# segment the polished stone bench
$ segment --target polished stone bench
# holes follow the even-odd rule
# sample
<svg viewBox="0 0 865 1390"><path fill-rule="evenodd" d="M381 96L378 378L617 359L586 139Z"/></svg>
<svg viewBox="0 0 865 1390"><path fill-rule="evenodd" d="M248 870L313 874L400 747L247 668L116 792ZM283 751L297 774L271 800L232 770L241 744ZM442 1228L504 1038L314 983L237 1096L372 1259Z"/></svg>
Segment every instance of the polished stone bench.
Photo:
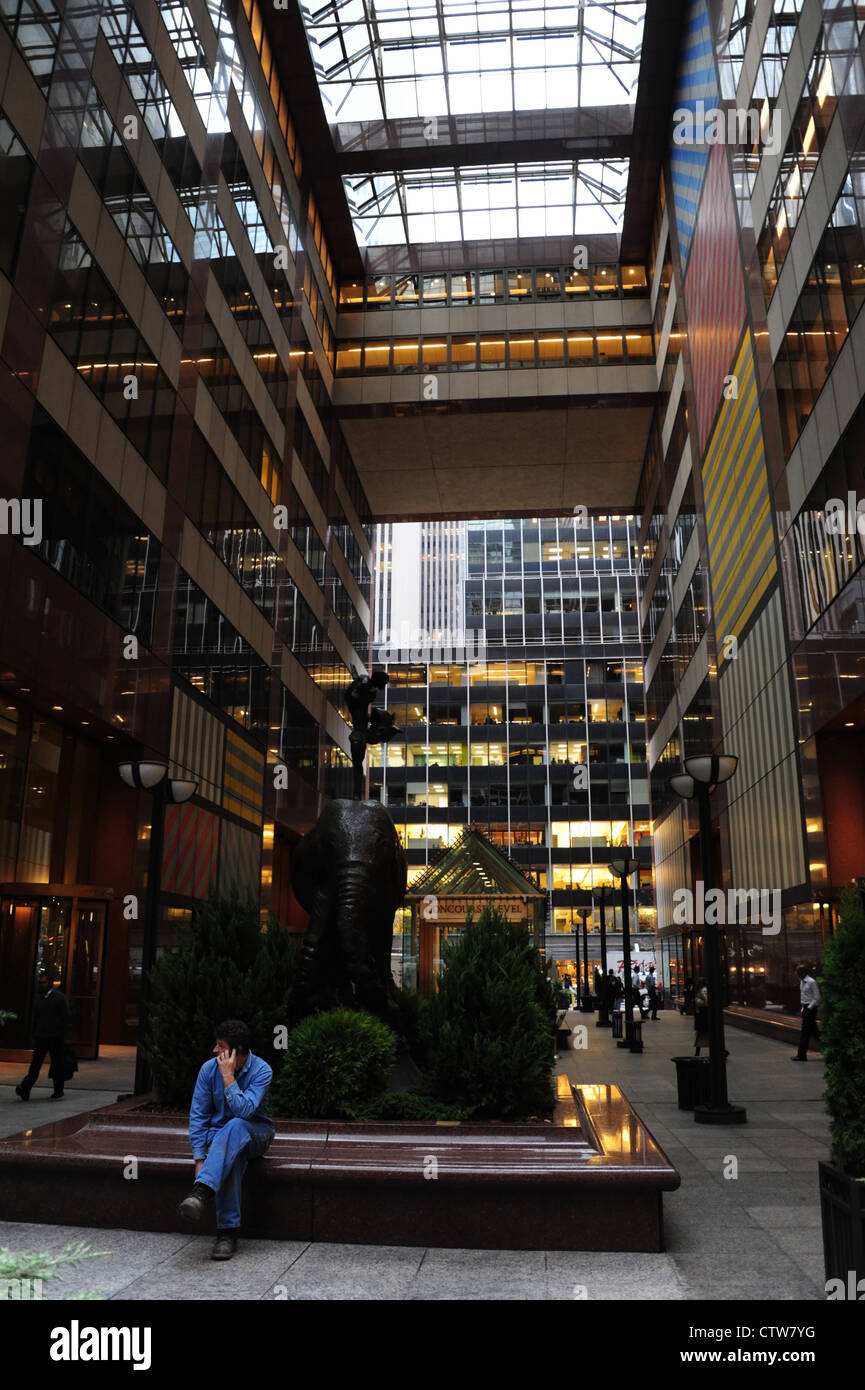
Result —
<svg viewBox="0 0 865 1390"><path fill-rule="evenodd" d="M662 1193L679 1187L679 1175L616 1086L570 1084L561 1076L554 1121L517 1124L445 1123L360 1124L282 1120L265 1158L251 1162L244 1184L243 1231L248 1235L282 1239L426 1247L658 1251L663 1248ZM185 1116L143 1109L140 1100L124 1102L0 1140L0 1219L11 1221L162 1231L183 1230L176 1206L190 1188L193 1174Z"/></svg>
<svg viewBox="0 0 865 1390"><path fill-rule="evenodd" d="M780 1011L762 1010L736 1005L727 1005L724 1010L724 1020L725 1024L759 1035L769 1037L788 1046L797 1047L801 1029L801 1017L788 1014ZM822 1043L812 1037L809 1041L809 1051L819 1054L822 1050Z"/></svg>

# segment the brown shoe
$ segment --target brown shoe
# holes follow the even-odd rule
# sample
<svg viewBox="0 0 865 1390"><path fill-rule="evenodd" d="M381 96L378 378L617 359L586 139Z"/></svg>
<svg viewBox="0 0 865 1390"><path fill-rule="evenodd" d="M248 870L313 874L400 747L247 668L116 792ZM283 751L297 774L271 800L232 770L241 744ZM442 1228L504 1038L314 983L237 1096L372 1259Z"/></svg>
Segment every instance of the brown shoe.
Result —
<svg viewBox="0 0 865 1390"><path fill-rule="evenodd" d="M231 1259L237 1248L237 1231L229 1229L218 1231L216 1240L211 1252L211 1259L223 1261Z"/></svg>

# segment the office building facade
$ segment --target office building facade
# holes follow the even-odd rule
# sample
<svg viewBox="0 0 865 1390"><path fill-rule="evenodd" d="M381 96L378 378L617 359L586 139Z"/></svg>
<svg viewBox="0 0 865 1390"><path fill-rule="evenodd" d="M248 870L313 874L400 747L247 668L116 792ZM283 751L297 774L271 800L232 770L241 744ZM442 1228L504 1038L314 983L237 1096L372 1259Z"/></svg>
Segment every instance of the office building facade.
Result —
<svg viewBox="0 0 865 1390"><path fill-rule="evenodd" d="M659 924L686 973L699 974L703 963L701 923L677 924L674 894L701 876L693 813L670 793L666 780L687 754L722 750L740 758L735 777L716 796L715 835L722 887L771 894L757 913L756 898L724 930L730 1000L743 1005L797 1008L796 965L819 962L843 885L861 877L865 868L865 813L862 792L862 534L854 517L862 493L862 301L865 282L863 228L862 20L853 6L823 6L799 0L707 6L696 0L687 9L674 98L683 131L696 120L699 144L672 141L660 188L653 243L660 390L639 490L642 619ZM708 129L714 110L723 112L724 141ZM676 359L664 360L675 333Z"/></svg>
<svg viewBox="0 0 865 1390"><path fill-rule="evenodd" d="M642 673L637 616L634 517L590 518L585 525L574 517L462 523L460 545L466 556L462 645L466 652L411 664L388 662L387 704L404 736L371 753L370 791L388 806L406 845L411 883L421 876L440 851L455 845L468 825L480 830L548 895L546 935L548 953L558 960L560 972L575 970L574 932L580 908L593 910L590 965L602 965L592 888L611 883L608 866L613 847L634 845L642 867L632 895L633 923L653 950L655 920L651 888L651 831L646 773ZM610 955L620 949L621 912L616 891L606 907ZM403 957L414 972L416 943L405 937ZM435 970L448 929L442 928L433 957ZM410 577L394 568L393 585L410 584Z"/></svg>
<svg viewBox="0 0 865 1390"><path fill-rule="evenodd" d="M288 871L291 844L312 822L324 796L350 792L347 729L338 704L352 665L368 659L373 531L369 506L331 405L336 280L284 79L276 67L257 2L51 4L4 6L0 36L0 120L4 196L0 322L4 435L2 492L9 509L2 552L2 901L0 959L4 1006L20 1014L3 1036L6 1046L26 1045L32 971L44 967L70 991L82 1048L135 1038L151 796L123 785L116 768L122 759L159 759L197 788L190 802L165 807L158 947L169 945L212 885L251 894L299 930Z"/></svg>

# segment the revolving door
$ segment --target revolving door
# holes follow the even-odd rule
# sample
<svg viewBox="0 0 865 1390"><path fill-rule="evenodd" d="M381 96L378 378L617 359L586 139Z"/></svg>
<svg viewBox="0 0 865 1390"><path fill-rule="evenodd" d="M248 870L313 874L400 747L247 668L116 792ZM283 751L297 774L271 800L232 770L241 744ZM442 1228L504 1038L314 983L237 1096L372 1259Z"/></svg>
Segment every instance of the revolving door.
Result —
<svg viewBox="0 0 865 1390"><path fill-rule="evenodd" d="M0 1035L0 1053L13 1060L12 1054L28 1055L32 1042L32 1015L38 977L43 971L68 998L71 1014L69 1040L82 1060L98 1057L100 1000L108 902L113 894L110 889L86 885L0 884L0 1008L16 1013L16 1019L7 1021Z"/></svg>

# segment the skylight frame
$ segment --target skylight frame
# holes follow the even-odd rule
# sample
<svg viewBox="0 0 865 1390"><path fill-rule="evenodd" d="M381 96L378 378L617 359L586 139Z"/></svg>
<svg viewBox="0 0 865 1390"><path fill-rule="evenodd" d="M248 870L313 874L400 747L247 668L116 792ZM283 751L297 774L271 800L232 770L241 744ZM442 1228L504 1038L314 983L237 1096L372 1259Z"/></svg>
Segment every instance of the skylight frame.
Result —
<svg viewBox="0 0 865 1390"><path fill-rule="evenodd" d="M634 102L638 77L645 12L645 0L496 0L329 0L328 4L300 6L328 120L331 124L501 113L508 111L575 108ZM476 63L467 61L467 51L477 50Z"/></svg>

